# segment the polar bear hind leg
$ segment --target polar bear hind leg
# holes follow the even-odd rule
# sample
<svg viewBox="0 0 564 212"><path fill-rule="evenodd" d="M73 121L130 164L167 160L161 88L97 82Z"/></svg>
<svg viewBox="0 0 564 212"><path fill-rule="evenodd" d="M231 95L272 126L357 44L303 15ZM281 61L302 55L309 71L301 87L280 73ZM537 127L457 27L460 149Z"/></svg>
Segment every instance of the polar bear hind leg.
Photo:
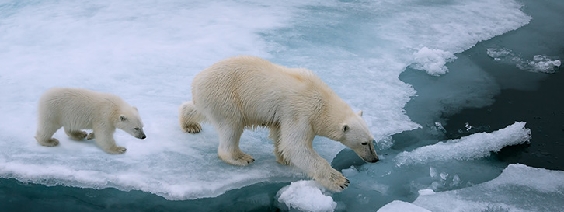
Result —
<svg viewBox="0 0 564 212"><path fill-rule="evenodd" d="M41 122L38 127L37 132L35 138L40 145L48 147L53 147L58 145L59 143L60 142L56 139L51 137L55 134L54 133L62 126L57 125L53 123L45 122Z"/></svg>
<svg viewBox="0 0 564 212"><path fill-rule="evenodd" d="M73 130L67 127L64 127L64 130L67 135L73 140L80 141L80 140L84 140L87 136L88 135L85 131L79 130Z"/></svg>
<svg viewBox="0 0 564 212"><path fill-rule="evenodd" d="M187 133L198 133L202 130L200 123L198 123L202 121L206 118L198 111L197 112L195 105L190 101L182 104L180 108L179 120L180 126L183 131Z"/></svg>

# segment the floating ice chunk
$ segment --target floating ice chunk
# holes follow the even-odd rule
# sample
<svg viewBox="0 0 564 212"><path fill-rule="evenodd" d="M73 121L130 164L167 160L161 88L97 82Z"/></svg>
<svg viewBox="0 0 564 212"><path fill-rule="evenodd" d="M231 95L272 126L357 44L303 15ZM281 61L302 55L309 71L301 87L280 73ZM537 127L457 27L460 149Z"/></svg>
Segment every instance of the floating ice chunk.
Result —
<svg viewBox="0 0 564 212"><path fill-rule="evenodd" d="M489 155L491 151L498 151L504 147L523 143L530 141L530 129L524 128L526 122L515 122L514 124L502 129L489 133L478 133L467 136L460 139L452 140L418 148L410 152L405 151L397 155L396 158L397 165L413 164L424 163L434 161L461 160L469 160L484 157Z"/></svg>
<svg viewBox="0 0 564 212"><path fill-rule="evenodd" d="M428 195L436 193L432 190L434 189L422 189L418 191L419 195Z"/></svg>
<svg viewBox="0 0 564 212"><path fill-rule="evenodd" d="M505 49L490 49L492 48L488 49L487 48L486 53L491 57L495 59L493 60L502 60L500 59L508 56L513 54L512 53L511 50Z"/></svg>
<svg viewBox="0 0 564 212"><path fill-rule="evenodd" d="M349 167L351 168L343 169L342 171L343 175L347 177L350 177L355 175L358 174L358 170L353 166Z"/></svg>
<svg viewBox="0 0 564 212"><path fill-rule="evenodd" d="M533 60L526 60L522 59L510 50L506 49L487 49L487 54L495 60L516 65L519 69L533 72L548 73L554 73L556 68L561 66L561 62L558 58L541 55L537 55L533 56Z"/></svg>
<svg viewBox="0 0 564 212"><path fill-rule="evenodd" d="M457 58L453 53L449 52L439 49L431 49L424 47L417 52L413 54L414 58L414 62L411 66L412 68L420 70L425 70L429 74L434 76L438 76L446 73L449 71L445 65L446 63L456 59Z"/></svg>
<svg viewBox="0 0 564 212"><path fill-rule="evenodd" d="M518 67L523 70L531 70L535 72L548 73L553 73L555 72L555 68L560 66L562 61L558 60L552 60L550 57L541 55L535 55L532 61L528 61L524 63L518 63L517 66Z"/></svg>
<svg viewBox="0 0 564 212"><path fill-rule="evenodd" d="M278 193L278 201L285 204L288 208L292 209L296 209L304 211L331 211L335 210L337 203L333 201L332 197L324 194L324 188L314 181L303 181L293 182L289 185L282 188Z"/></svg>
<svg viewBox="0 0 564 212"><path fill-rule="evenodd" d="M537 168L532 168L525 165L517 164L511 164L496 178L490 181L470 187L458 190L454 190L443 192L437 192L426 195L421 195L412 203L435 212L448 211L562 211L562 199L564 199L564 171L553 171Z"/></svg>
<svg viewBox="0 0 564 212"><path fill-rule="evenodd" d="M436 178L438 176L436 168L430 167L430 177L432 178Z"/></svg>
<svg viewBox="0 0 564 212"><path fill-rule="evenodd" d="M416 205L398 200L395 200L387 204L378 210L378 212L400 212L398 211L405 212L430 212L430 211L426 209Z"/></svg>
<svg viewBox="0 0 564 212"><path fill-rule="evenodd" d="M503 170L502 174L498 177L484 184L486 186L493 189L494 188L508 185L525 186L538 191L543 192L558 192L564 197L564 171L551 171L546 169L529 167L523 164L510 164L507 168Z"/></svg>

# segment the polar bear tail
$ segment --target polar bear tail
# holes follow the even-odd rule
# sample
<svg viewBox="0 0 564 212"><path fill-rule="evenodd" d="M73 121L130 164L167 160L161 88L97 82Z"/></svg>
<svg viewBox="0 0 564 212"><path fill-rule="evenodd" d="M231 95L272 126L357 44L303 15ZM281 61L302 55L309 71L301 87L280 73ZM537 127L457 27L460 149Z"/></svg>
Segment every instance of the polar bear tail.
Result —
<svg viewBox="0 0 564 212"><path fill-rule="evenodd" d="M192 101L189 101L184 103L180 106L179 113L179 120L180 126L183 131L187 133L198 133L201 131L201 127L200 122L205 121L205 116L197 110L195 106Z"/></svg>

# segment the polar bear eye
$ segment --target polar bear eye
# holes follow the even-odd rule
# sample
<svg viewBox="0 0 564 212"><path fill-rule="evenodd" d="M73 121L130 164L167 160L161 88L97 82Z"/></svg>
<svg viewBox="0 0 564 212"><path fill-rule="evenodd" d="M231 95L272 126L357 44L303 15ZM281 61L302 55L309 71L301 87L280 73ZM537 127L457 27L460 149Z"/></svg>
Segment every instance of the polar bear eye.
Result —
<svg viewBox="0 0 564 212"><path fill-rule="evenodd" d="M364 142L360 144L364 145L368 145L368 143L366 142Z"/></svg>
<svg viewBox="0 0 564 212"><path fill-rule="evenodd" d="M349 131L350 127L348 125L344 125L343 128L343 132L345 132Z"/></svg>
<svg viewBox="0 0 564 212"><path fill-rule="evenodd" d="M133 128L133 129L138 131L139 130L141 129L137 127Z"/></svg>

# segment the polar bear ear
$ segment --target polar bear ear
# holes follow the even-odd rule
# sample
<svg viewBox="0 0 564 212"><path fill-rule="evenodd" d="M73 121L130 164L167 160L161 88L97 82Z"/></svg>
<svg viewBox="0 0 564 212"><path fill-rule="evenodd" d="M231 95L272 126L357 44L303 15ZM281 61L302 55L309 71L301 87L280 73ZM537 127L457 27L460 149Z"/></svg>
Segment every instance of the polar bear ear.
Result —
<svg viewBox="0 0 564 212"><path fill-rule="evenodd" d="M120 121L126 121L127 120L126 116L122 115L120 115Z"/></svg>
<svg viewBox="0 0 564 212"><path fill-rule="evenodd" d="M138 110L138 108L134 106L133 105L133 110L134 108L137 112Z"/></svg>
<svg viewBox="0 0 564 212"><path fill-rule="evenodd" d="M363 115L363 111L361 110L357 112L358 117L359 116L362 116Z"/></svg>

